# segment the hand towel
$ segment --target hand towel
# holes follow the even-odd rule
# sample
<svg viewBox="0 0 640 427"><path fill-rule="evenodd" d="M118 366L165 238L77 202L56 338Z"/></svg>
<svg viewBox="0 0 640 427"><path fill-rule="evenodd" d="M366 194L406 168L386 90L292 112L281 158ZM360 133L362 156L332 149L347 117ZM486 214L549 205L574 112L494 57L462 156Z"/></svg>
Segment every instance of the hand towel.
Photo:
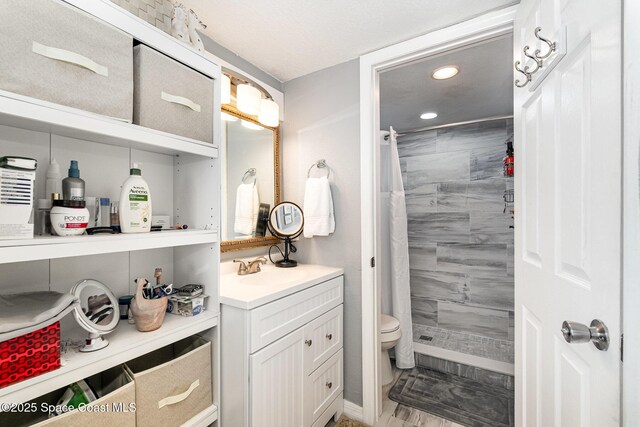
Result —
<svg viewBox="0 0 640 427"><path fill-rule="evenodd" d="M256 183L245 184L243 183L237 187L236 202L234 232L243 235L252 235L255 230L256 226L259 209L259 200L258 191Z"/></svg>
<svg viewBox="0 0 640 427"><path fill-rule="evenodd" d="M318 178L308 178L306 182L303 208L304 212L304 237L309 238L316 236L327 236L335 231L335 223L333 203L329 181L327 177L322 177Z"/></svg>

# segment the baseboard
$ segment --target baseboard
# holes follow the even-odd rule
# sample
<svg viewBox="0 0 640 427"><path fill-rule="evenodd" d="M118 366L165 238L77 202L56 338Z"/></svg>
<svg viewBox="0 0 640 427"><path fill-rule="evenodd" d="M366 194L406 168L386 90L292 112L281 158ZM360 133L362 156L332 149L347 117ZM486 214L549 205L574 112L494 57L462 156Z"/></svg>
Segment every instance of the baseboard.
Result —
<svg viewBox="0 0 640 427"><path fill-rule="evenodd" d="M414 351L441 359L449 360L450 361L473 366L492 371L513 376L514 374L514 364L503 362L449 350L423 344L424 343L414 342Z"/></svg>
<svg viewBox="0 0 640 427"><path fill-rule="evenodd" d="M344 415L349 418L356 421L363 422L363 408L345 399L344 402Z"/></svg>

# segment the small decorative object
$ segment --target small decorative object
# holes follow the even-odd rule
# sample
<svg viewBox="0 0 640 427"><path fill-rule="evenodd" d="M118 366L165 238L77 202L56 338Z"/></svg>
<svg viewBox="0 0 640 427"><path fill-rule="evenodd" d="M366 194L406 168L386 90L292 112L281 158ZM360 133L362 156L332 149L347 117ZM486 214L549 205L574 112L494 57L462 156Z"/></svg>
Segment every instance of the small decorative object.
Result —
<svg viewBox="0 0 640 427"><path fill-rule="evenodd" d="M199 52L204 52L204 45L199 35L196 30L201 30L206 28L206 24L202 23L194 11L191 8L189 11L188 23L189 31L189 37L191 45Z"/></svg>
<svg viewBox="0 0 640 427"><path fill-rule="evenodd" d="M190 43L189 28L189 14L185 6L180 3L176 3L174 6L174 11L171 23L171 35L177 39L186 43Z"/></svg>
<svg viewBox="0 0 640 427"><path fill-rule="evenodd" d="M135 323L137 329L141 332L147 332L155 330L161 327L164 319L168 301L166 296L154 299L146 299L143 294L143 289L149 282L144 278L139 278L135 280L137 287L135 295L131 303L130 307Z"/></svg>

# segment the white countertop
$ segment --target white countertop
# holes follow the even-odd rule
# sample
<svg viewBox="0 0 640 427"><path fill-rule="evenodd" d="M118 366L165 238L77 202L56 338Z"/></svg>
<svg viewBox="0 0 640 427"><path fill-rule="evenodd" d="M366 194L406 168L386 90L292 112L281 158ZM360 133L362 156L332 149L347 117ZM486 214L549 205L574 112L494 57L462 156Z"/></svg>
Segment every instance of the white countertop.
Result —
<svg viewBox="0 0 640 427"><path fill-rule="evenodd" d="M301 264L293 268L279 268L269 263L261 266L261 272L242 276L237 275L238 264L230 262L223 262L221 268L220 303L247 310L252 309L313 286L343 274L344 269L319 265Z"/></svg>

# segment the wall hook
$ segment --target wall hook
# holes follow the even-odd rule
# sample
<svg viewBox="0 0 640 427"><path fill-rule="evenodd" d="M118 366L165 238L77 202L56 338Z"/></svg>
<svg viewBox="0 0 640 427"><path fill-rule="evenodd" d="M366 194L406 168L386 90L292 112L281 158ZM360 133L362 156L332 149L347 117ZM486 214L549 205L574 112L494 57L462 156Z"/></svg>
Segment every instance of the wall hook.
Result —
<svg viewBox="0 0 640 427"><path fill-rule="evenodd" d="M535 63L536 64L534 69L530 71L528 66L525 66L524 70L530 74L531 75L535 73L541 69L542 67L542 60L538 58L535 55L535 51L534 54L533 55L529 53L530 45L529 47L528 45L524 47L523 52L526 57L532 59ZM537 53L539 51L537 50L536 50Z"/></svg>
<svg viewBox="0 0 640 427"><path fill-rule="evenodd" d="M544 55L540 55L541 51L540 48L533 53L538 60L542 60L547 58L553 53L557 50L557 44L539 35L541 31L541 27L537 27L534 31L535 38L537 38L548 46L548 50Z"/></svg>
<svg viewBox="0 0 640 427"><path fill-rule="evenodd" d="M514 65L516 71L524 75L526 79L524 83L520 84L520 80L515 80L515 86L519 88L525 87L525 86L532 81L531 74L527 71L527 67L526 66L524 70L519 67L520 63L520 61L516 61Z"/></svg>

